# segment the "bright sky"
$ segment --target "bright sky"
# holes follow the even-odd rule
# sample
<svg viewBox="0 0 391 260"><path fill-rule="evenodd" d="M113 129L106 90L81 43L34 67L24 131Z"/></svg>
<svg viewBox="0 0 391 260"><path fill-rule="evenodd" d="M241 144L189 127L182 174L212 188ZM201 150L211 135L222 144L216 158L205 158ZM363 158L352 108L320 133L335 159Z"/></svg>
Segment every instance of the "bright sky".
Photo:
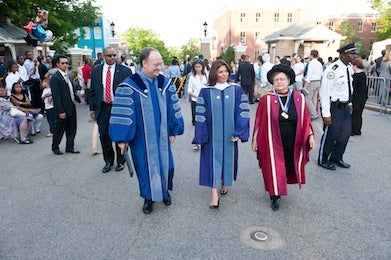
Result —
<svg viewBox="0 0 391 260"><path fill-rule="evenodd" d="M117 34L120 34L125 31L130 27L135 26L141 28L149 29L157 33L167 46L180 46L187 43L189 39L193 38L197 39L203 36L203 23L206 21L209 25L209 29L217 12L222 10L227 4L230 4L244 8L250 6L279 8L293 8L308 7L320 10L324 14L326 10L330 10L350 12L361 10L370 10L368 0L354 0L349 1L335 0L281 0L277 3L269 0L194 0L190 1L186 0L134 0L130 1L120 0L96 0L96 5L101 6L101 10L105 18L115 23Z"/></svg>

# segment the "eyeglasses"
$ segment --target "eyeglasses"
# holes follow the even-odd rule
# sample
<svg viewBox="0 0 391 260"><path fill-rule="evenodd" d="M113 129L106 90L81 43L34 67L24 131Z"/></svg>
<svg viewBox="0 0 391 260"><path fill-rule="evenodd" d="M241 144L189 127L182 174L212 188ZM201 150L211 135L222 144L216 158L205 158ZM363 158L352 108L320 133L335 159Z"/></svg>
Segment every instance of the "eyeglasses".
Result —
<svg viewBox="0 0 391 260"><path fill-rule="evenodd" d="M111 58L112 57L116 57L116 54L107 54L106 56Z"/></svg>
<svg viewBox="0 0 391 260"><path fill-rule="evenodd" d="M284 77L280 78L275 78L274 77L273 82L284 81L288 80L288 78Z"/></svg>
<svg viewBox="0 0 391 260"><path fill-rule="evenodd" d="M66 62L62 62L59 64L64 65L68 65L70 63Z"/></svg>

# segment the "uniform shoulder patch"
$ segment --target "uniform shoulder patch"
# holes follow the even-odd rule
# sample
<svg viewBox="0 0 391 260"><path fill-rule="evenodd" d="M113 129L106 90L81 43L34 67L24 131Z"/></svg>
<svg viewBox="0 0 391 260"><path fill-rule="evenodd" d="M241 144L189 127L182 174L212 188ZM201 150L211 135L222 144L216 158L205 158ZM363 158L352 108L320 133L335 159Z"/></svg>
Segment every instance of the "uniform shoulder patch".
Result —
<svg viewBox="0 0 391 260"><path fill-rule="evenodd" d="M333 65L331 69L334 70L335 70L339 67L338 66L336 63L335 65Z"/></svg>
<svg viewBox="0 0 391 260"><path fill-rule="evenodd" d="M335 78L335 73L331 71L327 74L327 79L331 80Z"/></svg>

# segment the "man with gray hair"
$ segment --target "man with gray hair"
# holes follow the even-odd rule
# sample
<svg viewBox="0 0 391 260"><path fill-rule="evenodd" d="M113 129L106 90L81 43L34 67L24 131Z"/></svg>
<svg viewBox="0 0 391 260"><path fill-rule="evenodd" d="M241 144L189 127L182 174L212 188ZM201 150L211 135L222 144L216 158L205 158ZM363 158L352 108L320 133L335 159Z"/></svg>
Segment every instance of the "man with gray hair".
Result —
<svg viewBox="0 0 391 260"><path fill-rule="evenodd" d="M273 67L273 65L270 61L270 54L266 53L262 55L263 63L261 67L261 72L260 91L260 96L262 96L271 91L273 87L268 81L267 78L267 74L269 70Z"/></svg>

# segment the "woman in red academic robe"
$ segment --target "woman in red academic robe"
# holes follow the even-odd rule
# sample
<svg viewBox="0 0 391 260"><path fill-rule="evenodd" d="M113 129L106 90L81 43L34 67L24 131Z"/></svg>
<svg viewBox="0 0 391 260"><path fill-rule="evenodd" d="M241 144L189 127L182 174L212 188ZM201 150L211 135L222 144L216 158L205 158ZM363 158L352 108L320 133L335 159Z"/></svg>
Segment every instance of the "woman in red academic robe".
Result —
<svg viewBox="0 0 391 260"><path fill-rule="evenodd" d="M287 195L287 184L298 183L300 188L305 182L305 165L309 160L309 151L315 147L315 140L308 109L305 103L305 98L300 92L289 89L289 85L292 85L295 81L295 75L293 70L287 65L280 64L273 67L267 74L267 79L274 87L273 91L263 96L258 105L254 126L252 146L253 151L257 153L257 157L263 176L266 191L269 192L272 201L271 206L274 211L279 209L280 197Z"/></svg>

